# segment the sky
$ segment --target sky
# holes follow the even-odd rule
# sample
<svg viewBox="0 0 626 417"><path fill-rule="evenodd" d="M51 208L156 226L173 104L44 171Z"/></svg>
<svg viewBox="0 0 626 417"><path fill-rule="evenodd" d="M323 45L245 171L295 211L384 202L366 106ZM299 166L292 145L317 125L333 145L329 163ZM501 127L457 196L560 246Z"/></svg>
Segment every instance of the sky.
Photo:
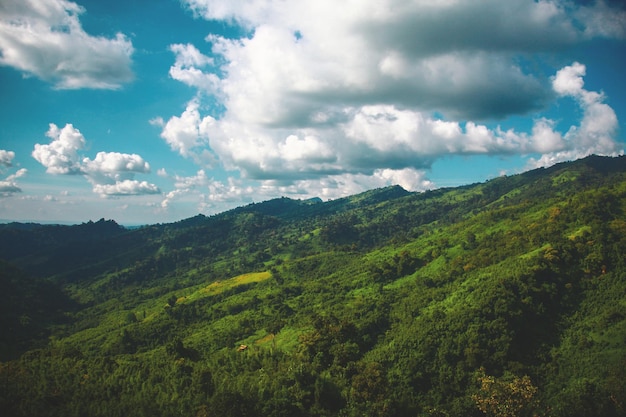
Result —
<svg viewBox="0 0 626 417"><path fill-rule="evenodd" d="M626 91L626 7L622 1L522 0L151 0L1 0L0 5L0 221L79 223L106 217L126 226L173 222L201 213L207 215L275 197L336 199L371 189L397 184L412 192L479 182L590 155L621 155L625 149Z"/></svg>

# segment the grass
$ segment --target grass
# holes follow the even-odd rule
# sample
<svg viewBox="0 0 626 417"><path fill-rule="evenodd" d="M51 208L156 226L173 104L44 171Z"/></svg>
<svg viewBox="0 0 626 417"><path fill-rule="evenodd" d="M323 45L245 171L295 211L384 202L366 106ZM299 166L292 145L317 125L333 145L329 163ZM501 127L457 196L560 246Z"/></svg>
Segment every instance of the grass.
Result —
<svg viewBox="0 0 626 417"><path fill-rule="evenodd" d="M584 235L586 233L591 233L591 227L587 225L585 225L576 230L572 233L569 235L569 239L575 239L576 237L580 237Z"/></svg>
<svg viewBox="0 0 626 417"><path fill-rule="evenodd" d="M565 183L577 180L580 176L580 174L576 172L574 172L566 171L561 174L556 176L552 178L552 184L553 186L557 186L563 183Z"/></svg>
<svg viewBox="0 0 626 417"><path fill-rule="evenodd" d="M180 297L177 299L177 303L181 303L190 302L205 297L219 294L225 291L236 287L245 284L255 283L264 281L272 277L270 271L264 271L262 272L257 272L244 274L222 281L217 281L212 283L207 286L202 288L187 296Z"/></svg>

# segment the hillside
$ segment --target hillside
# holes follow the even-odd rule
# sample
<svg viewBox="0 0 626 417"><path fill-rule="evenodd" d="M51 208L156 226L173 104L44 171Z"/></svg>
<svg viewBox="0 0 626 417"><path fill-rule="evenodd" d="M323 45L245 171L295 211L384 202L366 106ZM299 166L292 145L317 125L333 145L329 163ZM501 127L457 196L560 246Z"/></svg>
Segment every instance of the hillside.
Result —
<svg viewBox="0 0 626 417"><path fill-rule="evenodd" d="M130 230L106 220L73 226L0 225L0 291L4 296L0 342L0 410L2 416L473 416L626 416L626 158L591 157L469 186L414 193L393 186L333 201L274 199L208 217L201 215L172 224L158 224Z"/></svg>

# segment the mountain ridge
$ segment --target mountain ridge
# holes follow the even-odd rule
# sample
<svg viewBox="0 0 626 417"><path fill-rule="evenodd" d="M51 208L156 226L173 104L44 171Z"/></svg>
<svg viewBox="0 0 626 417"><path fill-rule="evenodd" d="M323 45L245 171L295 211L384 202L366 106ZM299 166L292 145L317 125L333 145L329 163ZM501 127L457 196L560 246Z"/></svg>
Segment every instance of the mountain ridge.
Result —
<svg viewBox="0 0 626 417"><path fill-rule="evenodd" d="M188 224L204 219L240 211L256 211L255 207L273 205L277 202L288 201L295 205L336 204L336 203L370 198L375 199L384 199L387 195L391 198L397 198L411 195L429 193L436 191L467 188L489 183L497 179L516 177L532 177L560 170L566 167L587 167L603 173L614 171L624 172L626 168L624 161L625 155L610 157L592 155L573 161L560 162L549 167L541 167L511 175L505 175L481 182L451 187L444 187L431 190L416 192L407 191L399 185L393 185L364 191L353 195L324 202L320 197L314 197L307 199L294 199L284 196L245 205L210 215L200 214L168 223L144 224L130 229L164 225ZM39 223L35 221L22 222L7 220L0 224L0 230L12 229L25 230L30 230L34 228L69 227L78 227L85 228L90 225L113 224L120 226L115 219L107 219L101 218L95 222L91 220L81 223Z"/></svg>
<svg viewBox="0 0 626 417"><path fill-rule="evenodd" d="M175 223L151 225L131 230L108 223L88 226L109 230L94 239L39 246L3 261L0 277L12 296L4 305L14 332L0 340L0 409L7 415L188 415L399 416L484 415L477 405L493 401L518 401L518 415L587 416L624 416L626 319L626 158L593 157L465 186L414 193L393 186L327 202L311 202L281 198L244 206L211 216L198 215ZM532 399L521 400L506 386L533 391ZM7 230L0 227L0 242L6 242ZM27 303L41 304L39 312Z"/></svg>

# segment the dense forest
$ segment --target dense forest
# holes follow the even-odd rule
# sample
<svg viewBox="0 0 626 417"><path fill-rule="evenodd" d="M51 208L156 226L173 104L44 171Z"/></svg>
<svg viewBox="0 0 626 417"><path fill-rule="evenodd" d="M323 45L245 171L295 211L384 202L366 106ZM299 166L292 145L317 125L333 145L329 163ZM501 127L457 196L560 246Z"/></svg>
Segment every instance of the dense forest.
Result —
<svg viewBox="0 0 626 417"><path fill-rule="evenodd" d="M466 186L414 194L393 186L333 201L276 199L209 216L200 215L179 222L127 229L105 219L74 226L50 226L16 223L0 225L0 416L89 416L507 416L626 416L626 157L594 157Z"/></svg>

